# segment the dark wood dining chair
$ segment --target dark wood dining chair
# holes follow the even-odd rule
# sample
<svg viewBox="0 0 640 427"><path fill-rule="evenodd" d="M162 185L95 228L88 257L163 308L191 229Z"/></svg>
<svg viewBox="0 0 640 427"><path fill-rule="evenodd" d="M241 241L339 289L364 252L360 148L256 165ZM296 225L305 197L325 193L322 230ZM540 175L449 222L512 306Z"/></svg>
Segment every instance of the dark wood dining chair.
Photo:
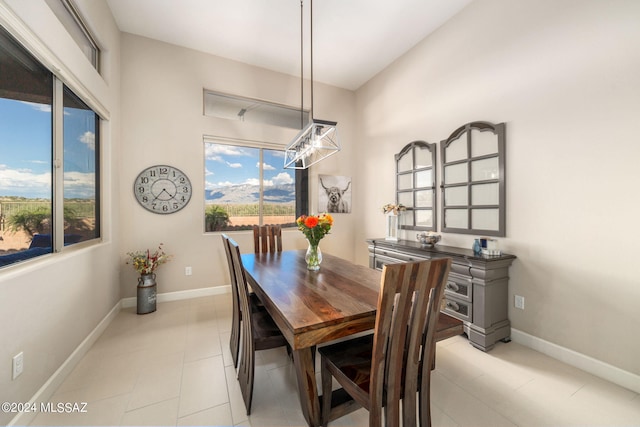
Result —
<svg viewBox="0 0 640 427"><path fill-rule="evenodd" d="M254 239L254 249L255 253L280 252L282 251L282 234L280 225L266 225L260 226L254 225L253 229Z"/></svg>
<svg viewBox="0 0 640 427"><path fill-rule="evenodd" d="M265 309L257 308L251 302L252 298L249 292L239 247L233 239L227 237L227 242L231 256L236 282L242 318L241 325L241 348L238 366L238 379L246 408L246 413L250 416L253 391L255 367L255 351L270 349L288 345L286 340L271 317Z"/></svg>
<svg viewBox="0 0 640 427"><path fill-rule="evenodd" d="M421 368L426 362L429 374L422 373L421 393L420 400L428 404L429 387L423 383L430 379L430 370L440 303L451 264L451 258L435 260L385 265L383 269L374 330L373 334L320 348L322 385L322 422L325 427L329 422L362 407L369 411L369 426L382 426L384 413L385 426L399 426L401 417L400 402L403 396L412 396L403 401L402 408L402 426L415 426L417 418L416 396ZM336 379L343 388L332 393L332 378Z"/></svg>
<svg viewBox="0 0 640 427"><path fill-rule="evenodd" d="M232 299L232 319L230 339L230 351L235 368L238 366L238 358L240 343L240 325L242 318L240 307L240 302L238 292L238 287L236 283L236 276L229 244L229 237L225 234L221 234L223 244L225 251L230 275Z"/></svg>

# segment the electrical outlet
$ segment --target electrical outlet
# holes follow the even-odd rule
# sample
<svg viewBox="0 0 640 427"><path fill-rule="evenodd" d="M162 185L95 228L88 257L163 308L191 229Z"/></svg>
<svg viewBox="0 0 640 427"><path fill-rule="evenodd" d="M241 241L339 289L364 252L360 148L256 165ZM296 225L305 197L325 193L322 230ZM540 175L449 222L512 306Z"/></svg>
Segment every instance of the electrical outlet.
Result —
<svg viewBox="0 0 640 427"><path fill-rule="evenodd" d="M525 299L523 296L515 295L514 302L514 304L516 308L524 310L525 308Z"/></svg>
<svg viewBox="0 0 640 427"><path fill-rule="evenodd" d="M191 266L187 266L186 268L185 266L185 275L188 276L192 275L192 268Z"/></svg>
<svg viewBox="0 0 640 427"><path fill-rule="evenodd" d="M24 357L23 352L21 352L16 355L12 358L13 374L12 379L16 379L23 371L24 367Z"/></svg>

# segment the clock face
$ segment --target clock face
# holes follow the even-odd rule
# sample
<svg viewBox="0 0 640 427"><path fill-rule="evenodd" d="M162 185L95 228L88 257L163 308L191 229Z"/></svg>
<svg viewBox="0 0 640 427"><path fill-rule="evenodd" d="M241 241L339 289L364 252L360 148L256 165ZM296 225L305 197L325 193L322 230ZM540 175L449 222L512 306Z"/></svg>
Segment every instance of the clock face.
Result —
<svg viewBox="0 0 640 427"><path fill-rule="evenodd" d="M191 198L192 188L190 181L186 175L177 168L165 165L157 165L144 169L138 176L134 184L134 193L137 200L143 207L151 212L159 214L169 214L177 212L186 206Z"/></svg>

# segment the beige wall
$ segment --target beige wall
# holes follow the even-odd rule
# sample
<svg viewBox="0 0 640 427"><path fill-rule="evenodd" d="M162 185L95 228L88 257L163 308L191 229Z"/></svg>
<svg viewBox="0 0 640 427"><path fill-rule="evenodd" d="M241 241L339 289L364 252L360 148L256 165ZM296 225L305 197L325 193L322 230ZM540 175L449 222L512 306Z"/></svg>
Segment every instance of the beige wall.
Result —
<svg viewBox="0 0 640 427"><path fill-rule="evenodd" d="M112 191L117 188L117 161L114 157L118 147L119 69L119 32L104 1L84 0L77 2L84 15L92 22L96 37L105 52L104 78L97 74L47 6L44 1L0 0L0 21L47 65L63 78L72 89L93 107L110 117L101 126L103 181L103 242L89 246L66 248L63 252L43 257L25 264L2 268L0 279L0 402L27 402L51 376L108 313L121 299L118 283L119 257L114 237L118 226L118 195ZM24 373L15 380L11 380L11 358L20 351L24 352ZM7 424L16 414L0 413L0 424Z"/></svg>
<svg viewBox="0 0 640 427"><path fill-rule="evenodd" d="M285 144L295 136L296 131L205 117L203 113L203 88L295 106L300 106L300 78L281 74L130 34L122 34L122 90L123 146L120 175L121 221L121 252L155 247L160 242L164 243L167 252L173 255L172 261L158 269L158 290L163 293L229 285L228 269L219 233L203 233L204 191L204 170L203 135L226 137ZM347 175L355 141L355 96L352 92L317 84L314 90L315 118L339 121L339 132L345 148L328 162L322 163L310 171L311 193L311 211L317 211L317 173ZM140 208L133 195L132 187L137 174L148 166L166 163L179 168L189 176L194 189L191 201L182 211L169 215L157 215ZM333 232L322 241L321 248L353 260L354 215L337 215ZM131 267L121 270L121 291L123 297L135 296L136 272ZM303 234L296 230L284 231L284 249L305 248ZM245 252L253 251L252 234L248 231L231 233ZM193 276L184 276L185 266L193 267Z"/></svg>
<svg viewBox="0 0 640 427"><path fill-rule="evenodd" d="M522 1L476 0L449 22L357 91L359 145L368 154L357 174L357 179L377 191L355 193L366 215L354 238L357 243L370 236L383 236L383 216L372 213L394 198L393 155L409 142L418 139L439 143L460 125L472 121L507 122L507 237L500 239L501 249L519 256L510 270L509 317L515 329L640 375L640 341L635 338L640 327L640 287L634 259L640 206L637 187L640 177L637 125L640 114L640 3L636 1ZM473 236L444 234L442 244L470 247ZM525 296L525 311L513 309L513 294ZM366 246L357 244L357 261L366 262Z"/></svg>

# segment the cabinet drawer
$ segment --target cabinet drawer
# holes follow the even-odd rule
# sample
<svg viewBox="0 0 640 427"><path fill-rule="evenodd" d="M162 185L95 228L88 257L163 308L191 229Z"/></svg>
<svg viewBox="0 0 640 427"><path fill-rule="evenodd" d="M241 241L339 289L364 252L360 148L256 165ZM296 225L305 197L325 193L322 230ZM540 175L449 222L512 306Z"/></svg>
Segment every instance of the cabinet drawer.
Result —
<svg viewBox="0 0 640 427"><path fill-rule="evenodd" d="M389 264L399 263L403 261L401 260L385 256L377 255L373 258L374 266L372 267L378 270L382 270L384 265Z"/></svg>
<svg viewBox="0 0 640 427"><path fill-rule="evenodd" d="M473 318L472 313L472 304L461 300L452 298L446 294L443 299L442 309L440 310L454 317L464 321L471 322Z"/></svg>
<svg viewBox="0 0 640 427"><path fill-rule="evenodd" d="M454 296L468 302L472 302L472 285L471 280L459 277L454 274L450 274L448 278L447 282L445 286L445 295L449 295Z"/></svg>
<svg viewBox="0 0 640 427"><path fill-rule="evenodd" d="M419 255L411 253L394 251L392 250L376 248L375 251L376 257L380 256L394 259L398 262L406 262L427 260L431 258L427 254L423 255Z"/></svg>

